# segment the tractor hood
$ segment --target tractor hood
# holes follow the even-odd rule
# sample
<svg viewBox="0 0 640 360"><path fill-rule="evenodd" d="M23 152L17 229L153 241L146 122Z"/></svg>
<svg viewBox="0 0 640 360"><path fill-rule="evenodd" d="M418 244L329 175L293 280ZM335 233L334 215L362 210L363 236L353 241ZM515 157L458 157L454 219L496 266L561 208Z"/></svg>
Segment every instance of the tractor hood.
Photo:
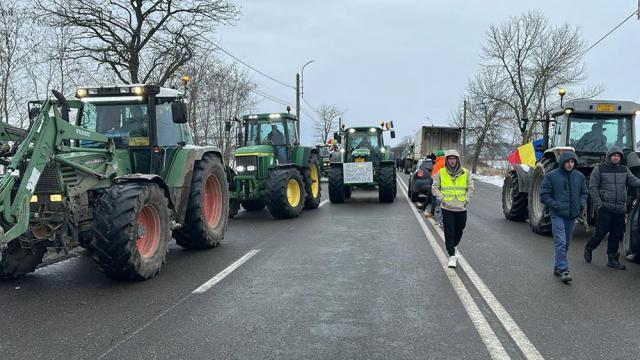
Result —
<svg viewBox="0 0 640 360"><path fill-rule="evenodd" d="M364 149L357 148L359 149L354 149L352 152L352 156L369 156L371 152L370 151L369 149L363 148Z"/></svg>
<svg viewBox="0 0 640 360"><path fill-rule="evenodd" d="M251 155L264 156L273 156L274 152L273 146L269 145L256 145L252 146L247 146L239 148L235 151L235 156L247 156Z"/></svg>

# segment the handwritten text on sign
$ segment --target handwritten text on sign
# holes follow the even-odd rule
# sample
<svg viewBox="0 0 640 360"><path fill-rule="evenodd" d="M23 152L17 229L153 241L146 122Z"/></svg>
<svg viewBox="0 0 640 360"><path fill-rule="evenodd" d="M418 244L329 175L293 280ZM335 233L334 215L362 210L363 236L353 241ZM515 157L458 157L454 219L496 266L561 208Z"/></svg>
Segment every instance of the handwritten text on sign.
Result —
<svg viewBox="0 0 640 360"><path fill-rule="evenodd" d="M371 162L357 162L352 163L343 163L344 182L345 184L366 183L373 183L373 168Z"/></svg>

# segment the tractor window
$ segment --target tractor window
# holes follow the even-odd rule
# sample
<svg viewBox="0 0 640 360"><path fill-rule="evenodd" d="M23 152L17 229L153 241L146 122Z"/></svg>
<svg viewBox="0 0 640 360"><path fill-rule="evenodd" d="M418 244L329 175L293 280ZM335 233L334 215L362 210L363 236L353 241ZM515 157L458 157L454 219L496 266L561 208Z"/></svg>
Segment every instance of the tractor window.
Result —
<svg viewBox="0 0 640 360"><path fill-rule="evenodd" d="M149 122L146 104L133 103L129 104L100 104L84 103L83 110L80 122L81 126L89 130L101 133L114 139L117 148L121 148L131 146L149 146ZM80 141L80 146L85 147L91 147L98 145L91 141Z"/></svg>
<svg viewBox="0 0 640 360"><path fill-rule="evenodd" d="M627 117L606 116L598 115L580 115L571 115L569 125L569 146L573 146L578 151L606 152L610 146L615 145L625 148L633 148L631 141L631 120Z"/></svg>
<svg viewBox="0 0 640 360"><path fill-rule="evenodd" d="M288 120L287 122L288 138L288 144L295 144L299 142L297 138L297 131L296 122L292 120Z"/></svg>
<svg viewBox="0 0 640 360"><path fill-rule="evenodd" d="M177 146L178 142L182 141L182 132L179 124L173 123L171 108L171 102L168 102L156 105L156 112L158 139L158 146Z"/></svg>
<svg viewBox="0 0 640 360"><path fill-rule="evenodd" d="M282 122L267 122L269 121L259 122L255 121L247 123L247 134L246 143L248 146L259 145L286 145L285 130Z"/></svg>
<svg viewBox="0 0 640 360"><path fill-rule="evenodd" d="M352 149L363 148L373 149L379 147L378 136L377 132L372 133L368 132L367 133L363 132L358 132L354 133L349 133L350 142L349 142Z"/></svg>
<svg viewBox="0 0 640 360"><path fill-rule="evenodd" d="M550 147L559 146L565 142L563 142L564 130L565 118L564 114L560 114L555 117L555 123L550 123Z"/></svg>

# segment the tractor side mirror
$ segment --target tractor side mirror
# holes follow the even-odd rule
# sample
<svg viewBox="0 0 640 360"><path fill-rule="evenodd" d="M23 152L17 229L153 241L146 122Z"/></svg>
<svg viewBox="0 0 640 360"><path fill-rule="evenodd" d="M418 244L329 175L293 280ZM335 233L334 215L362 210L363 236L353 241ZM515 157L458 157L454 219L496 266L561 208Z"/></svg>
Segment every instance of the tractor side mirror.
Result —
<svg viewBox="0 0 640 360"><path fill-rule="evenodd" d="M173 123L180 124L188 123L187 122L188 119L187 114L187 107L185 103L178 101L174 102L173 101L171 105L172 115L172 119Z"/></svg>
<svg viewBox="0 0 640 360"><path fill-rule="evenodd" d="M338 132L334 132L334 137L333 135L334 140L338 141L337 142L337 143L341 143L341 136Z"/></svg>
<svg viewBox="0 0 640 360"><path fill-rule="evenodd" d="M393 140L396 136L396 135L394 130L391 130L390 135Z"/></svg>
<svg viewBox="0 0 640 360"><path fill-rule="evenodd" d="M240 131L237 133L237 137L236 141L239 148L240 147L244 146L243 141L244 141L244 137L242 131Z"/></svg>
<svg viewBox="0 0 640 360"><path fill-rule="evenodd" d="M231 121L227 120L226 122L225 120L225 132L229 132L230 131L232 126Z"/></svg>

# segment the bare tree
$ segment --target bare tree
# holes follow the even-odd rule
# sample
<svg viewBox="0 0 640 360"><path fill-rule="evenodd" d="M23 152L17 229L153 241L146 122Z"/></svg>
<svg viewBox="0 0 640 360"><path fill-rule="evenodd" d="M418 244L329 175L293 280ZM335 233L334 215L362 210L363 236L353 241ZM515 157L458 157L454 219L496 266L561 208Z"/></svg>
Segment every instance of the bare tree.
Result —
<svg viewBox="0 0 640 360"><path fill-rule="evenodd" d="M70 28L73 35L69 40L68 59L89 59L109 69L123 83L139 83L154 82L161 85L166 82L193 57L197 50L218 25L236 20L238 9L227 0L156 0L152 1L134 0L37 0L36 4L38 17L54 28Z"/></svg>
<svg viewBox="0 0 640 360"><path fill-rule="evenodd" d="M344 114L344 111L339 109L337 106L333 105L326 104L322 104L316 109L316 113L318 117L314 123L314 129L316 133L318 139L322 144L326 143L328 139L330 134L335 130L338 123L338 118Z"/></svg>
<svg viewBox="0 0 640 360"><path fill-rule="evenodd" d="M491 95L492 99L501 102L509 108L515 118L514 122L520 130L522 143L528 142L535 130L537 122L549 108L547 101L559 86L577 85L584 81L584 69L581 58L585 45L576 27L566 24L555 27L550 25L543 14L536 12L529 12L498 25L491 25L487 33L487 43L483 49L484 58L489 62L485 65L493 68L502 74L496 80L495 86L502 88L499 92ZM529 120L526 128L524 119Z"/></svg>
<svg viewBox="0 0 640 360"><path fill-rule="evenodd" d="M504 125L508 118L506 113L507 107L502 101L495 100L499 96L502 89L498 80L500 74L495 68L485 67L468 85L466 98L468 102L467 109L467 119L466 130L469 143L472 150L471 165L472 172L476 173L481 155L492 157L491 151L495 145L502 141ZM458 126L463 127L462 114L462 108L454 116L454 123Z"/></svg>

